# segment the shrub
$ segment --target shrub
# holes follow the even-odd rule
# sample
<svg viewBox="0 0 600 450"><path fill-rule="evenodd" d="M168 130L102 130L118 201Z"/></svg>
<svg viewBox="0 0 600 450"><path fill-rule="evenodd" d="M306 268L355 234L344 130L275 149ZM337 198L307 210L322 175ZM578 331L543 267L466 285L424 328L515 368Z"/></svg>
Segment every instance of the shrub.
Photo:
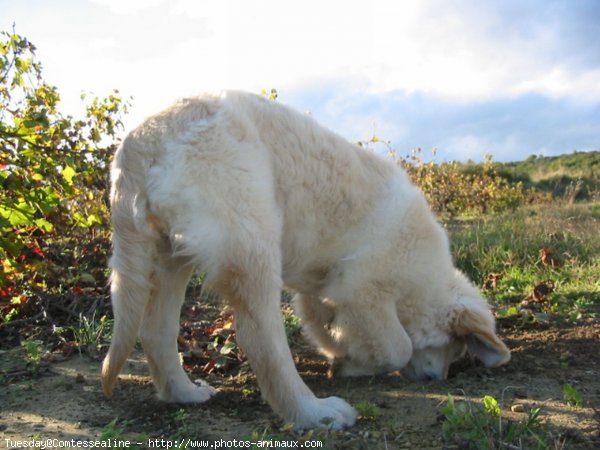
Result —
<svg viewBox="0 0 600 450"><path fill-rule="evenodd" d="M20 297L26 291L45 287L53 272L45 256L51 243L69 235L70 242L60 244L71 251L85 241L92 241L96 233L106 233L108 212L104 196L106 191L108 162L121 126L121 115L127 111L128 103L123 101L116 91L105 98L92 97L86 104L85 115L78 119L60 112L60 97L56 87L46 83L42 76L42 65L36 60L35 45L13 31L0 33L0 185L0 257L3 267L0 277L0 299Z"/></svg>
<svg viewBox="0 0 600 450"><path fill-rule="evenodd" d="M498 174L494 168L491 155L486 155L486 160L477 171L469 171L467 166L454 162L438 164L432 161L425 163L422 159L420 149L416 149L409 157L398 159L398 164L405 169L411 178L424 192L432 208L445 219L460 215L474 215L500 212L516 208L525 203L529 195L521 183L512 184Z"/></svg>

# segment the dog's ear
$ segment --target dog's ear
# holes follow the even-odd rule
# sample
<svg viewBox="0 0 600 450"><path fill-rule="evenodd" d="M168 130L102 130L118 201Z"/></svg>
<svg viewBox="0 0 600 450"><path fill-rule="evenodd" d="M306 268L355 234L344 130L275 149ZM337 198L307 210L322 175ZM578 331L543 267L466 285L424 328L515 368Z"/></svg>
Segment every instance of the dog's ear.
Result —
<svg viewBox="0 0 600 450"><path fill-rule="evenodd" d="M496 367L507 363L510 359L510 351L506 346L498 337L495 332L495 326L494 319L491 313L484 304L477 304L464 305L465 307L459 314L454 325L454 331L457 336L465 338L470 353L480 359L486 367Z"/></svg>

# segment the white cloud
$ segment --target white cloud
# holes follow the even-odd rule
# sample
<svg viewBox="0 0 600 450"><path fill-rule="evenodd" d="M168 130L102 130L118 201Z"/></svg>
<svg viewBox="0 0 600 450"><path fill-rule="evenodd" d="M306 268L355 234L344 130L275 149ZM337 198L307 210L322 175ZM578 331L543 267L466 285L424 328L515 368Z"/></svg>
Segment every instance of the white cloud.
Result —
<svg viewBox="0 0 600 450"><path fill-rule="evenodd" d="M178 0L170 6L170 14L190 16L205 20L208 28L211 32L202 51L196 53L200 63L205 67L207 78L213 72L213 79L229 86L237 87L275 85L280 88L308 80L342 75L346 78L352 75L353 68L371 51L367 31L370 26L367 4L353 0L324 2L311 0L300 3L287 3L276 1L265 1L251 2L243 1L199 2L188 0Z"/></svg>
<svg viewBox="0 0 600 450"><path fill-rule="evenodd" d="M597 105L600 101L600 25L596 0L579 0L575 3L550 0L479 2L468 0L408 0L400 2L381 0L305 0L299 3L276 0L57 0L51 3L21 0L7 3L0 21L5 30L16 20L17 31L34 41L45 69L45 79L58 86L68 110L79 105L79 93L85 89L103 96L113 88L135 97L133 112L126 118L128 126L171 102L174 98L206 90L233 88L254 91L274 87L296 107L313 110L316 119L352 139L366 138L372 131L403 149L415 145L445 147L473 158L486 152L501 153L507 149L540 148L581 108L582 133L588 146L596 146L589 123L597 123ZM542 104L538 121L522 114L523 101L533 99L552 99ZM532 130L528 135L517 134L520 144L501 137L504 127ZM506 107L487 110L484 106L500 102ZM553 108L552 121L544 121L547 108ZM575 110L565 112L563 104L574 105ZM323 95L321 88L332 91L332 95Z"/></svg>
<svg viewBox="0 0 600 450"><path fill-rule="evenodd" d="M321 79L363 80L370 92L381 93L393 91L420 92L463 101L478 100L534 92L557 97L582 97L600 99L600 89L596 82L596 72L580 68L575 72L557 56L562 40L559 28L538 18L534 7L505 6L460 4L437 0L392 2L383 0L362 1L352 0L311 0L290 4L275 0L249 2L241 0L209 1L179 0L165 5L171 15L203 19L211 32L198 54L198 64L209 65L212 75L211 86L215 80L226 86L249 88L272 85L283 88ZM519 13L532 20L521 19Z"/></svg>
<svg viewBox="0 0 600 450"><path fill-rule="evenodd" d="M90 47L95 51L107 51L105 50L114 51L118 46L118 41L113 37L106 36L104 37L99 37L92 40Z"/></svg>
<svg viewBox="0 0 600 450"><path fill-rule="evenodd" d="M145 9L157 6L165 0L89 0L93 3L106 7L116 14L122 14L124 15L138 13Z"/></svg>
<svg viewBox="0 0 600 450"><path fill-rule="evenodd" d="M551 98L576 97L581 103L596 102L600 99L600 68L596 69L592 68L581 72L571 72L566 68L558 66L553 68L547 72L541 73L536 77L515 83L512 90L516 95L531 92L539 93Z"/></svg>
<svg viewBox="0 0 600 450"><path fill-rule="evenodd" d="M511 25L512 16L502 15L491 6L481 6L456 8L443 1L418 2L419 6L402 9L389 2L377 3L376 51L371 58L372 65L366 72L374 92L384 92L394 90L417 91L463 101L480 100L533 92L552 95L557 97L591 95L600 100L600 91L595 72L583 70L574 73L561 65L558 30L549 23L544 27L534 20L518 25Z"/></svg>
<svg viewBox="0 0 600 450"><path fill-rule="evenodd" d="M509 1L496 4L433 0L392 2L384 0L308 0L290 3L273 0L248 1L244 0L89 0L113 13L102 15L103 25L85 27L77 26L91 19L81 7L78 13L83 15L46 31L46 42L41 42L49 66L65 66L60 75L93 90L108 83L124 90L133 85L136 93L150 90L155 95L173 98L187 92L232 88L251 90L274 87L284 91L327 80L342 80L353 85L356 93L418 92L459 102L479 101L537 93L554 98L572 98L578 101L600 101L599 69L582 64L591 56L578 39L567 45L562 38L566 30L555 13L550 17L537 1L531 6ZM77 60L77 67L64 63L71 55ZM579 48L587 57L576 58ZM154 86L165 81L160 90L156 91Z"/></svg>

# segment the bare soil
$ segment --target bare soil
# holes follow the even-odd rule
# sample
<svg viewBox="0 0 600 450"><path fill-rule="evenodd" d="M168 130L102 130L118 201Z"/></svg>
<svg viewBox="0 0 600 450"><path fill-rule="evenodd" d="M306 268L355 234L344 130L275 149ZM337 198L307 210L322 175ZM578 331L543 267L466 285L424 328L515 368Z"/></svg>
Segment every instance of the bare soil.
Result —
<svg viewBox="0 0 600 450"><path fill-rule="evenodd" d="M490 370L469 359L457 363L446 382L410 382L395 374L378 377L328 380L326 376L327 363L298 337L293 345L297 366L303 378L318 396L339 395L354 404L365 400L379 407L382 414L373 418L361 418L353 429L334 433L313 435L324 440L329 448L376 449L423 449L462 448L460 443L443 441L441 410L448 396L480 402L483 395L491 395L499 400L507 418L521 421L531 408L541 407L543 421L555 438L555 447L574 449L600 449L600 321L595 319L577 325L564 323L533 324L526 329L508 321L499 321L500 333L512 351L513 358L507 366ZM149 437L179 437L210 440L247 438L265 431L285 439L297 437L289 431L281 430L282 424L261 398L251 371L241 374L214 374L203 377L221 392L203 405L171 405L156 400L142 353L138 351L131 357L123 371L113 397L108 400L102 395L99 379L99 360L77 355L41 364L36 373L20 359L13 356L13 350L4 350L0 357L0 449L15 441L29 439L99 439L108 423L115 419L125 429L117 434L134 440ZM568 406L563 397L563 387L566 382L575 387L585 402L583 407ZM522 404L524 412L511 412L511 405Z"/></svg>

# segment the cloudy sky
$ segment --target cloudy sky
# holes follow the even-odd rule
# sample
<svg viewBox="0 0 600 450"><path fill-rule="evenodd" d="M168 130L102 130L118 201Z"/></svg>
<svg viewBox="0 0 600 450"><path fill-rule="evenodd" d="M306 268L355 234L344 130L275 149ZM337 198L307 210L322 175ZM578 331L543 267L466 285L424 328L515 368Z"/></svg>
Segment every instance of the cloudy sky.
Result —
<svg viewBox="0 0 600 450"><path fill-rule="evenodd" d="M58 86L68 112L76 111L82 90L104 96L114 88L135 99L126 125L131 126L181 96L230 88L259 92L263 89L278 88L280 101L312 114L317 120L351 140L363 140L375 135L391 142L401 155L418 146L427 154L436 147L439 160L480 160L489 152L498 160L522 159L533 153L551 155L580 150L600 149L600 0L402 0L311 0L293 1L271 0L0 0L0 29L9 30L15 22L17 31L37 45L47 81Z"/></svg>

